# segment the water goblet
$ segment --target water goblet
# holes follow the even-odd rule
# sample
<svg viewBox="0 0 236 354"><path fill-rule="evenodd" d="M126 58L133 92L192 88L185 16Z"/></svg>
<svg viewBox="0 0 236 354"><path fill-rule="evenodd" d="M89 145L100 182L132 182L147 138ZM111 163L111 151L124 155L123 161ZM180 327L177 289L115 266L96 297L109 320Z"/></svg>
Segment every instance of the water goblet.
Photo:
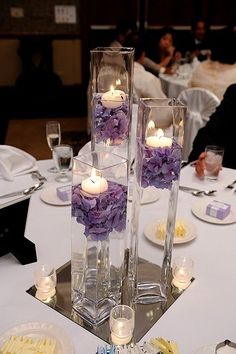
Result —
<svg viewBox="0 0 236 354"><path fill-rule="evenodd" d="M48 145L51 151L53 152L53 150L54 146L59 145L61 142L61 130L60 123L57 121L48 121L46 124L46 136ZM47 172L56 173L58 172L58 170L55 165L52 167L47 170L49 171Z"/></svg>
<svg viewBox="0 0 236 354"><path fill-rule="evenodd" d="M53 152L53 158L56 166L59 172L55 179L58 182L62 182L62 183L66 182L71 181L71 177L68 173L69 171L72 167L73 154L73 150L71 146L69 145L62 144L54 147Z"/></svg>

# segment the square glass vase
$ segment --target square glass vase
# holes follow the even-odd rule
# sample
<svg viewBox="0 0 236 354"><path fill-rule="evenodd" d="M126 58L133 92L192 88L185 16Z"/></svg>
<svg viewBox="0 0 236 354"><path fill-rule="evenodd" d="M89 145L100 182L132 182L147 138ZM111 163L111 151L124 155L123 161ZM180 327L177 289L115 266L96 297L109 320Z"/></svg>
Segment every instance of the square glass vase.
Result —
<svg viewBox="0 0 236 354"><path fill-rule="evenodd" d="M139 303L147 304L166 301L171 269L171 262L173 242L175 227L181 159L183 135L183 119L187 108L180 102L175 99L158 99L144 98L139 101L134 172L131 221L131 229L129 243L129 260L128 273L131 295L129 300ZM148 274L144 280L142 274L139 274L137 264L139 249L138 240L142 232L142 225L146 223L150 222L150 216L145 211L145 207L141 203L144 191L149 187L155 188L162 199L161 207L157 207L160 201L153 205L156 221L161 220L165 226L164 237L164 247L157 248L156 253L156 260L154 263L158 265L160 270L159 274Z"/></svg>
<svg viewBox="0 0 236 354"><path fill-rule="evenodd" d="M111 152L124 157L128 159L129 149L129 133L131 125L133 94L133 72L134 52L134 48L122 48L99 47L91 50L91 89L92 93L91 102L92 107L91 122L91 147L92 151L98 151L106 147L107 151Z"/></svg>
<svg viewBox="0 0 236 354"><path fill-rule="evenodd" d="M72 224L72 247L71 270L72 304L74 310L85 320L93 324L100 324L109 316L111 308L121 302L121 295L124 270L125 253L127 229L127 159L104 151L100 151L74 157L73 169L72 200L72 210L71 214Z"/></svg>

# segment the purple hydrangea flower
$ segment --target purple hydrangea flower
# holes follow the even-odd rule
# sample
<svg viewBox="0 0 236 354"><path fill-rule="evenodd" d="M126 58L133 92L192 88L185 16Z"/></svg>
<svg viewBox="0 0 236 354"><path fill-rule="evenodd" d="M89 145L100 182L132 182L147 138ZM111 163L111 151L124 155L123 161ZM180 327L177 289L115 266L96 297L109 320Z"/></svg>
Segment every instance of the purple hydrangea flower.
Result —
<svg viewBox="0 0 236 354"><path fill-rule="evenodd" d="M144 149L143 167L142 172L142 187L154 186L161 189L170 189L173 181L177 180L179 177L181 165L181 146L177 143L174 140L171 147L164 147L152 148L145 146Z"/></svg>
<svg viewBox="0 0 236 354"><path fill-rule="evenodd" d="M116 108L107 108L102 105L101 100L101 94L96 94L94 98L95 102L94 119L96 139L97 142L106 142L109 138L112 145L118 145L128 137L129 125L129 112L128 99L122 102L121 106Z"/></svg>
<svg viewBox="0 0 236 354"><path fill-rule="evenodd" d="M108 190L95 196L90 195L90 196L82 191L81 185L72 186L72 216L75 217L77 222L85 226L84 234L86 237L90 236L94 240L105 240L113 230L120 232L124 230L126 226L127 200L127 187L114 182L108 182Z"/></svg>

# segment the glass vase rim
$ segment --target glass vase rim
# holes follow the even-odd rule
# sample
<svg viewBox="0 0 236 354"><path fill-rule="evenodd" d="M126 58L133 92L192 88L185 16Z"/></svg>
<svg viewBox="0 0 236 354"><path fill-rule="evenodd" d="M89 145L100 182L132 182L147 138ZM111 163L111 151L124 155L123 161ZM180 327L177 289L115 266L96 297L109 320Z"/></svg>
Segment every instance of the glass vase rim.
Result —
<svg viewBox="0 0 236 354"><path fill-rule="evenodd" d="M143 104L144 105L149 108L156 108L160 107L162 108L169 107L167 108L172 107L185 108L186 106L184 103L179 100L175 98L140 98L139 101L139 105ZM158 105L158 102L170 102L175 104L166 104ZM146 104L146 102L153 102L153 104Z"/></svg>
<svg viewBox="0 0 236 354"><path fill-rule="evenodd" d="M74 157L73 156L73 161L77 161L86 165L92 168L94 167L98 170L103 171L122 164L128 163L128 159L119 155L110 152L104 151L92 151L87 153L78 155ZM86 159L87 156L91 156L96 154L101 155L107 155L112 156L120 160L118 161L103 167L97 167L92 164L89 159ZM82 159L84 156L85 160Z"/></svg>
<svg viewBox="0 0 236 354"><path fill-rule="evenodd" d="M180 255L176 257L173 260L173 267L177 265L180 266L184 266L185 264L185 267L188 265L194 266L194 260L189 256L182 256Z"/></svg>
<svg viewBox="0 0 236 354"><path fill-rule="evenodd" d="M90 53L98 53L102 52L111 53L118 53L118 52L123 54L127 54L134 53L134 48L132 47L114 47L104 46L100 46L98 47L93 48L95 49L90 50Z"/></svg>
<svg viewBox="0 0 236 354"><path fill-rule="evenodd" d="M59 144L55 145L53 149L60 147L68 147L72 149L72 146L68 144Z"/></svg>

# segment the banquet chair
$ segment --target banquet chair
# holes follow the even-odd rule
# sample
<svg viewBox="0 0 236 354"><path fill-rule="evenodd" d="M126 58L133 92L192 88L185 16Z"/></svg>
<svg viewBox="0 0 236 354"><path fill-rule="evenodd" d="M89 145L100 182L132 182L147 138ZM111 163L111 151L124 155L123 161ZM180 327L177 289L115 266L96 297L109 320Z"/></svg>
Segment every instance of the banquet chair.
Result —
<svg viewBox="0 0 236 354"><path fill-rule="evenodd" d="M193 141L199 129L203 127L208 122L209 118L216 108L220 103L220 101L217 96L208 90L203 88L189 88L184 90L179 94L178 99L180 101L187 106L187 112L184 121L184 138L182 154L182 160L187 160L192 148Z"/></svg>

